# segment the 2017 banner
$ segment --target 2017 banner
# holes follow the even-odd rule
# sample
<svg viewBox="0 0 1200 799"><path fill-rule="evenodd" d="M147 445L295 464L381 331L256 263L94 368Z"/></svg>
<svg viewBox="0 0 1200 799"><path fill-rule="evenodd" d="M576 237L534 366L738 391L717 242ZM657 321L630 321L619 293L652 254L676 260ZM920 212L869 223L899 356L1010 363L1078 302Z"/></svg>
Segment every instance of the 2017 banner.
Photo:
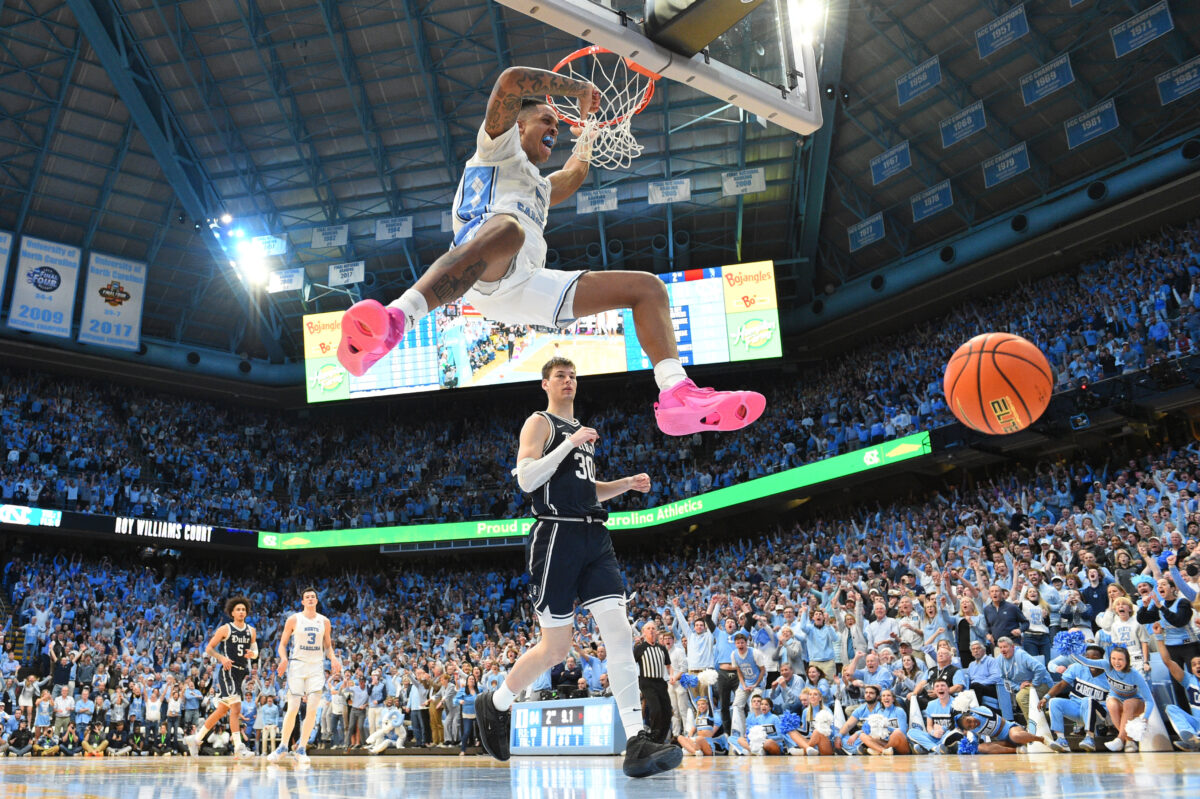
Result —
<svg viewBox="0 0 1200 799"><path fill-rule="evenodd" d="M135 351L139 348L147 264L94 252L90 252L87 278L78 341Z"/></svg>
<svg viewBox="0 0 1200 799"><path fill-rule="evenodd" d="M81 255L79 248L22 235L19 251L17 277L9 312L8 325L14 328L68 339L73 318L74 301Z"/></svg>

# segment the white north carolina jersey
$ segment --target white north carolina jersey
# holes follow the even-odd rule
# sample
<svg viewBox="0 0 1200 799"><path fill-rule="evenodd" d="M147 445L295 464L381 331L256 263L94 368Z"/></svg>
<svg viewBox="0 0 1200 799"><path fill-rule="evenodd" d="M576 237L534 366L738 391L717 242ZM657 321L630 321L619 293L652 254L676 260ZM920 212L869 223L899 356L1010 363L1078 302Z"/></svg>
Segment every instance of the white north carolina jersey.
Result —
<svg viewBox="0 0 1200 799"><path fill-rule="evenodd" d="M289 659L296 662L323 664L324 660L324 639L325 633L328 628L328 619L319 613L312 619L307 618L303 613L296 613L293 617L295 621L291 643L291 654Z"/></svg>
<svg viewBox="0 0 1200 799"><path fill-rule="evenodd" d="M477 149L467 162L454 199L453 214L454 243L459 244L468 239L470 231L490 216L498 213L514 215L526 232L526 247L533 241L540 242L541 261L544 265L546 245L543 238L551 191L551 183L529 159L521 147L518 128L515 124L493 140L481 126L477 134Z"/></svg>

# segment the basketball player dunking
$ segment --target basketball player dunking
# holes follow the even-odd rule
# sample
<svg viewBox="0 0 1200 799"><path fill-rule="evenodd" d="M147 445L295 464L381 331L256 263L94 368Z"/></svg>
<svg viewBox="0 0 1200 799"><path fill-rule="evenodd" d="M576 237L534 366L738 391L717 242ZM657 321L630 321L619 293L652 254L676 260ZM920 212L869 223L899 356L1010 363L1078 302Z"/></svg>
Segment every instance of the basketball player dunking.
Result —
<svg viewBox="0 0 1200 799"><path fill-rule="evenodd" d="M647 493L652 485L644 473L609 482L597 481L593 456L598 433L573 419L576 379L574 366L568 359L556 357L543 365L541 386L548 396L548 410L531 415L521 430L516 474L520 488L530 494L537 522L532 526L527 551L531 598L541 627L541 640L519 658L497 690L479 695L475 704L481 740L488 753L500 761L509 758L509 735L513 698L553 665L562 661L570 649L576 601L592 613L608 652L608 674L627 742L623 771L630 777L645 777L674 768L682 762L682 750L655 740L643 726L632 633L627 617L624 586L606 525L607 514L598 503L632 490Z"/></svg>
<svg viewBox="0 0 1200 799"><path fill-rule="evenodd" d="M654 408L658 427L669 436L740 429L758 419L765 407L765 397L755 392L700 389L687 376L679 359L666 287L655 274L632 271L565 271L544 269L547 247L543 235L549 207L565 201L581 186L590 169L587 161L572 155L561 169L544 178L538 170L550 157L558 136L559 120L545 100L547 95L577 97L587 115L599 107L601 95L593 84L541 69L515 67L504 70L493 88L473 156L468 160L453 203L454 238L451 250L436 260L414 285L386 308L374 299L357 302L343 317L338 359L353 375L362 375L402 339L431 310L462 297L490 319L504 323L564 328L577 319L609 310L631 308L638 340L650 359L660 392Z"/></svg>
<svg viewBox="0 0 1200 799"><path fill-rule="evenodd" d="M325 684L324 660L327 654L331 662L332 675L336 677L341 672L341 665L332 646L331 627L329 620L317 612L318 597L315 589L310 587L302 591L302 611L291 615L286 622L280 639L278 673L287 677L287 704L279 747L267 757L268 761L275 762L288 752L289 740L295 724L302 698L307 698L307 705L295 754L297 765L309 765L306 746L316 722ZM290 660L288 654L289 641L292 645Z"/></svg>
<svg viewBox="0 0 1200 799"><path fill-rule="evenodd" d="M251 662L257 659L256 630L245 622L250 606L250 599L236 595L226 602L225 611L233 620L219 626L205 648L205 653L219 662L222 668L217 682L218 695L217 706L197 732L183 738L192 756L197 756L204 739L216 726L222 717L228 713L235 757L244 758L253 757L253 753L245 746L240 730L243 685L250 672Z"/></svg>

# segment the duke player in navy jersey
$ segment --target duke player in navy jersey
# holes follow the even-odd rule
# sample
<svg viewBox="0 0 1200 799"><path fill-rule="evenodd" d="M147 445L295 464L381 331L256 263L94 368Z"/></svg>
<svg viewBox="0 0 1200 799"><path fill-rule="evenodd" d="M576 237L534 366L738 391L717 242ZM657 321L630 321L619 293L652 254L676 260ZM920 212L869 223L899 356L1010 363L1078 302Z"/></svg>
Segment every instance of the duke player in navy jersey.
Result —
<svg viewBox="0 0 1200 799"><path fill-rule="evenodd" d="M481 742L488 753L499 760L508 760L511 708L514 697L554 664L561 662L570 650L576 601L591 612L608 652L608 675L627 739L624 774L642 778L674 768L682 762L682 751L675 745L658 743L643 726L638 676L622 578L606 526L607 512L598 504L631 490L647 493L652 485L646 473L607 482L595 480L594 446L599 434L573 418L576 381L574 364L557 356L543 366L541 386L548 396L548 410L531 415L522 427L515 474L522 490L530 494L535 518L526 549L530 596L541 627L541 641L519 658L497 690L481 694L475 702Z"/></svg>
<svg viewBox="0 0 1200 799"><path fill-rule="evenodd" d="M543 236L549 207L564 202L581 186L589 171L589 160L572 154L561 169L543 178L538 167L549 160L559 134L559 120L545 97L552 95L578 98L585 117L600 107L601 96L594 84L540 69L513 67L503 71L493 88L472 157L468 160L455 197L452 215L455 234L451 250L436 260L414 285L388 307L369 299L355 304L342 317L338 359L349 372L360 376L388 352L431 310L463 297L492 321L565 329L577 319L609 310L631 308L638 340L651 361L660 393L654 407L657 424L665 434L680 436L708 430L737 430L755 421L765 409L764 395L748 391L718 391L697 387L686 375L679 357L665 284L653 274L633 271L582 272L544 269L547 247Z"/></svg>
<svg viewBox="0 0 1200 799"><path fill-rule="evenodd" d="M219 662L221 670L216 681L218 695L217 706L195 734L185 737L184 742L193 756L198 755L201 743L228 712L231 735L234 742L236 757L253 757L253 753L245 746L240 731L243 685L251 670L251 664L258 656L255 628L245 623L250 606L250 599L236 595L227 601L224 612L233 620L218 627L205 648L205 653Z"/></svg>

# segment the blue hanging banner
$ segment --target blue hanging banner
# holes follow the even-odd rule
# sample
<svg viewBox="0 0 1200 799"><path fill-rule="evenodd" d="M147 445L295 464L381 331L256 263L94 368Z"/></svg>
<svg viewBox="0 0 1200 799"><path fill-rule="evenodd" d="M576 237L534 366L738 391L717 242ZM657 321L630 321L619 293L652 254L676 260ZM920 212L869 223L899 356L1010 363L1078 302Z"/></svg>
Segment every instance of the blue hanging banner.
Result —
<svg viewBox="0 0 1200 799"><path fill-rule="evenodd" d="M1069 148L1072 149L1118 128L1119 124L1113 100L1109 99L1093 108L1065 121L1064 126Z"/></svg>
<svg viewBox="0 0 1200 799"><path fill-rule="evenodd" d="M1025 107L1029 106L1074 82L1074 77L1068 54L1064 54L1041 67L1021 77L1020 82L1021 92Z"/></svg>
<svg viewBox="0 0 1200 799"><path fill-rule="evenodd" d="M1016 176L1030 169L1030 162L1026 143L1023 142L1007 150L982 162L981 166L983 173L985 188L991 188Z"/></svg>
<svg viewBox="0 0 1200 799"><path fill-rule="evenodd" d="M1167 1L1163 0L1143 11L1110 28L1110 34L1116 58L1120 58L1175 29Z"/></svg>
<svg viewBox="0 0 1200 799"><path fill-rule="evenodd" d="M1000 16L975 31L978 52L981 59L985 59L1006 46L1029 33L1029 25L1023 4Z"/></svg>
<svg viewBox="0 0 1200 799"><path fill-rule="evenodd" d="M871 159L870 167L873 184L876 186L911 166L911 155L907 139Z"/></svg>
<svg viewBox="0 0 1200 799"><path fill-rule="evenodd" d="M1200 55L1175 68L1156 76L1156 82L1161 104L1165 106L1176 101L1200 88Z"/></svg>
<svg viewBox="0 0 1200 799"><path fill-rule="evenodd" d="M895 82L896 86L898 105L902 106L934 87L940 84L942 80L939 57L935 54L933 57L897 78Z"/></svg>
<svg viewBox="0 0 1200 799"><path fill-rule="evenodd" d="M924 191L914 195L910 199L913 221L916 223L949 209L954 203L952 189L950 183L947 179Z"/></svg>
<svg viewBox="0 0 1200 799"><path fill-rule="evenodd" d="M942 120L939 124L943 149L950 147L978 132L986 128L986 119L982 101L978 101L946 119Z"/></svg>
<svg viewBox="0 0 1200 799"><path fill-rule="evenodd" d="M850 251L853 252L883 239L885 235L884 221L881 212L847 228L849 240Z"/></svg>

